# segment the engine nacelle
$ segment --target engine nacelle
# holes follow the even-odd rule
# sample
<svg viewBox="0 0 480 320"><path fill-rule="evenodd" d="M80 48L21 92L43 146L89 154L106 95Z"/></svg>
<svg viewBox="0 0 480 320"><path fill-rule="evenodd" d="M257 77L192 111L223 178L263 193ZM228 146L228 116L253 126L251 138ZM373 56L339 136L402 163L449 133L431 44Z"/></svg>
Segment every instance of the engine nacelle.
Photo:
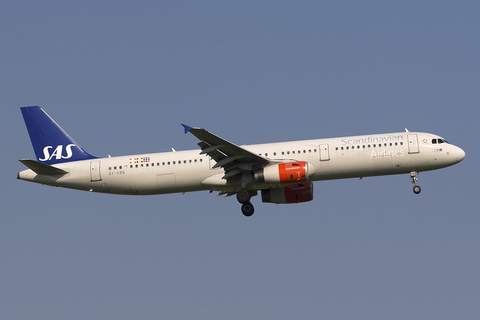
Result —
<svg viewBox="0 0 480 320"><path fill-rule="evenodd" d="M313 200L313 182L304 182L281 188L267 189L261 191L262 195L262 202L271 203L281 204L294 203L307 202Z"/></svg>
<svg viewBox="0 0 480 320"><path fill-rule="evenodd" d="M281 183L289 183L302 181L306 181L315 171L314 165L304 161L298 161L294 162L281 163L267 166L256 172L255 172L254 176L255 180L259 182L276 184Z"/></svg>

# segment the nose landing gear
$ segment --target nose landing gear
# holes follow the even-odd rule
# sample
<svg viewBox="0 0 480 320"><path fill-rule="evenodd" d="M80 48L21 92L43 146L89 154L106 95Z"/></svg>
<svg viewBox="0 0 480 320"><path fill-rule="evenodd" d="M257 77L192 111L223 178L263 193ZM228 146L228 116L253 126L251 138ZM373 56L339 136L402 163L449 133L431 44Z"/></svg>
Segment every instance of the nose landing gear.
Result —
<svg viewBox="0 0 480 320"><path fill-rule="evenodd" d="M415 194L419 194L421 191L421 187L417 185L418 178L417 177L418 173L414 171L413 170L410 174L412 181L413 185L414 183L413 191Z"/></svg>

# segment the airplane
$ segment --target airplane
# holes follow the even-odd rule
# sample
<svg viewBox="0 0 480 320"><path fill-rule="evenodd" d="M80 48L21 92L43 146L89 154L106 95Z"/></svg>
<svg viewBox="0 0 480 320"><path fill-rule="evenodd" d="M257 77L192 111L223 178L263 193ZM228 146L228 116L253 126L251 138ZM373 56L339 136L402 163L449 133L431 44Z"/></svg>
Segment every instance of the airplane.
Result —
<svg viewBox="0 0 480 320"><path fill-rule="evenodd" d="M17 179L53 186L95 192L126 195L147 195L190 192L205 190L227 196L235 195L245 216L251 216L255 211L250 199L260 192L262 202L280 204L307 202L313 200L313 182L327 180L402 174L409 174L413 184L413 192L418 195L421 190L417 176L419 172L441 169L456 164L464 159L465 153L462 149L449 143L443 138L434 134L418 132L404 132L260 144L239 146L201 128L195 128L182 124L185 134L190 133L200 141L196 150L150 153L101 158L93 156L82 148L39 106L20 107L35 152L36 160L26 159L19 160L29 169L17 173Z"/></svg>

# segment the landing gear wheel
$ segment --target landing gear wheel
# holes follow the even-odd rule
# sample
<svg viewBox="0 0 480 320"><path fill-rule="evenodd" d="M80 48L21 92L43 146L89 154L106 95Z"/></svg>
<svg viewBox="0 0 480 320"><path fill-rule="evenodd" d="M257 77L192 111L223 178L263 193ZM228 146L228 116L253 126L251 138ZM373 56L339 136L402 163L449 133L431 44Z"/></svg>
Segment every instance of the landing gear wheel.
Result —
<svg viewBox="0 0 480 320"><path fill-rule="evenodd" d="M254 206L249 202L247 202L242 205L241 209L244 216L249 217L253 215L254 211Z"/></svg>
<svg viewBox="0 0 480 320"><path fill-rule="evenodd" d="M412 181L413 185L414 183L413 191L415 194L419 194L421 191L420 185L419 187L417 184L418 179L417 177L418 173L414 171L413 170L410 174Z"/></svg>
<svg viewBox="0 0 480 320"><path fill-rule="evenodd" d="M251 197L249 191L245 190L242 190L238 191L236 196L238 201L239 202L243 204L249 202Z"/></svg>
<svg viewBox="0 0 480 320"><path fill-rule="evenodd" d="M416 194L419 194L421 191L421 187L417 185L416 184L413 188L413 192Z"/></svg>

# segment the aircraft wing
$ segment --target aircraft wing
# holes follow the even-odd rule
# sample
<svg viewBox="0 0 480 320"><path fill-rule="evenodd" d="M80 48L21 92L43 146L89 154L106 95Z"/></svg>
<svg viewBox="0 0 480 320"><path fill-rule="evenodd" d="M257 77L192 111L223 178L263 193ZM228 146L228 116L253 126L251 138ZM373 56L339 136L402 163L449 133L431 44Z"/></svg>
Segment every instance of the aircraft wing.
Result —
<svg viewBox="0 0 480 320"><path fill-rule="evenodd" d="M185 129L185 133L191 133L201 141L198 144L202 150L200 154L208 154L216 163L213 168L221 167L225 169L225 174L223 178L228 180L241 173L244 171L249 171L261 168L271 163L269 160L259 155L253 153L245 149L211 133L204 129L200 128L193 128L183 124L182 125Z"/></svg>

